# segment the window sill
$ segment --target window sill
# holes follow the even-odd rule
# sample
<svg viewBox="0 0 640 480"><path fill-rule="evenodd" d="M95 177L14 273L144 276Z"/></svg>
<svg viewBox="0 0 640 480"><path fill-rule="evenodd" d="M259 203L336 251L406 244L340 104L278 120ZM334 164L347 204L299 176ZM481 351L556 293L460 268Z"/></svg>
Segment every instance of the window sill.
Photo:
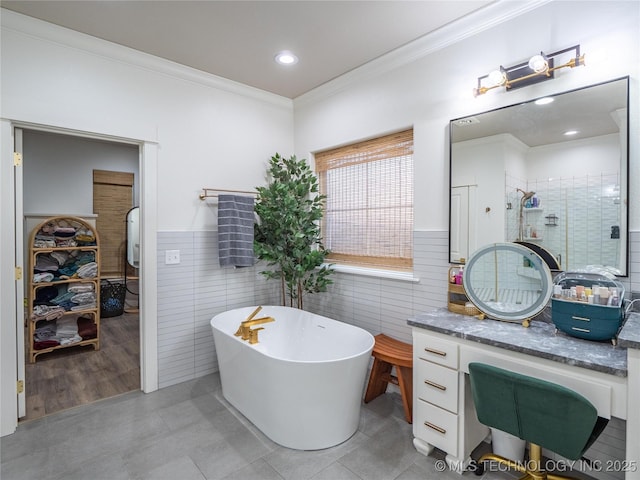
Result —
<svg viewBox="0 0 640 480"><path fill-rule="evenodd" d="M418 283L421 279L414 276L412 272L405 272L390 270L368 268L335 264L331 264L331 268L336 272L341 273L380 278L398 280L413 283ZM329 263L324 265L328 267Z"/></svg>

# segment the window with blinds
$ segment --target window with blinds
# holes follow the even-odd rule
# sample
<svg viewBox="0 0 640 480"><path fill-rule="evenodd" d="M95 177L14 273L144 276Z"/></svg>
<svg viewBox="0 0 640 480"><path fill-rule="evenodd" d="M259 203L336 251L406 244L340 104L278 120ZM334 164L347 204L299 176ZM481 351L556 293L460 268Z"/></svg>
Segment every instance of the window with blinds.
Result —
<svg viewBox="0 0 640 480"><path fill-rule="evenodd" d="M314 154L322 194L326 196L322 228L323 244L332 252L328 260L337 263L372 267L411 270L413 261L413 131L412 129Z"/></svg>

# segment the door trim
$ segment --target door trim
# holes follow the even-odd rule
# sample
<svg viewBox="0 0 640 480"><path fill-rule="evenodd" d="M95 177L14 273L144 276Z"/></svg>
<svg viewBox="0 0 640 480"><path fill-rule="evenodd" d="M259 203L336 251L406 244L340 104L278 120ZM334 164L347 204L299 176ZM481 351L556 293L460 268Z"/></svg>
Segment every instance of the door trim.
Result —
<svg viewBox="0 0 640 480"><path fill-rule="evenodd" d="M22 279L15 283L15 302L16 338L16 361L17 381L22 383L22 388L17 391L17 415L19 419L26 415L26 397L24 385L26 384L25 347L24 339L25 327L25 311L24 302L26 281L28 273L25 268L24 219L23 196L23 169L22 164L14 168L14 227L15 249L15 265L22 270ZM14 151L23 154L23 130L17 127L12 130Z"/></svg>
<svg viewBox="0 0 640 480"><path fill-rule="evenodd" d="M79 131L51 126L38 125L2 119L2 143L5 147L1 150L0 182L2 186L0 197L0 216L3 220L3 227L0 231L0 259L3 266L1 270L0 289L2 300L2 318L14 318L18 308L16 300L16 283L12 276L15 269L5 267L14 263L16 254L16 236L14 224L15 213L13 176L8 167L13 168L14 129L21 128L138 145L139 151L141 232L140 245L141 250L140 289L140 352L141 390L146 393L158 390L157 339L157 241L157 181L158 143L91 132ZM0 385L2 392L0 416L0 436L14 433L18 423L18 406L15 391L18 370L16 321L1 321L0 326L2 374L0 378Z"/></svg>

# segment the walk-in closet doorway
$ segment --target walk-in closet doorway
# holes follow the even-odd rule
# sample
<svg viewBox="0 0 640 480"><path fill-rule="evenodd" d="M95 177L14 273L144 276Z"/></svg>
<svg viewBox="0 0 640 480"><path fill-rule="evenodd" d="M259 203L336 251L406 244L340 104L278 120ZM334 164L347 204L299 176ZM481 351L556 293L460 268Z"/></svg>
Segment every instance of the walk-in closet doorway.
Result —
<svg viewBox="0 0 640 480"><path fill-rule="evenodd" d="M30 275L29 266L30 244L33 228L49 218L69 216L81 218L96 228L101 243L106 242L104 266L100 276L115 284L123 284L126 288L125 302L122 311L111 312L99 321L100 348L96 350L91 346L70 346L39 355L33 363L28 354L24 355L24 405L19 411L20 421L29 420L87 403L141 388L141 355L139 303L139 270L127 266L125 237L117 231L126 231L126 214L130 208L140 205L140 144L115 141L34 129L20 129L15 138L21 140L23 161L21 174L22 198L21 205L23 216L23 246L25 273L24 296L29 294ZM24 335L24 352L29 353L29 342L33 341L27 328ZM112 198L104 198L104 181L113 178L113 184L105 189ZM114 213L113 204L124 210L122 214ZM30 311L25 311L25 327L30 320ZM105 211L101 222L97 221L101 208ZM120 180L125 177L131 179L128 186ZM101 185L96 187L96 177Z"/></svg>

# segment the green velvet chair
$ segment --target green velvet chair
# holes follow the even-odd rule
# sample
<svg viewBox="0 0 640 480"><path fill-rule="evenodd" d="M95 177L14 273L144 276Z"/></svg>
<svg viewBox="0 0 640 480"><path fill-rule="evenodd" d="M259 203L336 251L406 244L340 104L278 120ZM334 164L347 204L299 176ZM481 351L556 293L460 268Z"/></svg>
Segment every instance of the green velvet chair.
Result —
<svg viewBox="0 0 640 480"><path fill-rule="evenodd" d="M599 417L595 407L583 396L563 386L482 363L469 363L469 369L471 388L478 419L481 423L514 435L529 443L529 460L525 462L517 462L492 453L484 455L479 460L480 464L488 460L500 462L524 474L520 479L562 479L573 478L548 473L542 469L541 452L542 447L571 460L579 460L604 429L609 419Z"/></svg>

